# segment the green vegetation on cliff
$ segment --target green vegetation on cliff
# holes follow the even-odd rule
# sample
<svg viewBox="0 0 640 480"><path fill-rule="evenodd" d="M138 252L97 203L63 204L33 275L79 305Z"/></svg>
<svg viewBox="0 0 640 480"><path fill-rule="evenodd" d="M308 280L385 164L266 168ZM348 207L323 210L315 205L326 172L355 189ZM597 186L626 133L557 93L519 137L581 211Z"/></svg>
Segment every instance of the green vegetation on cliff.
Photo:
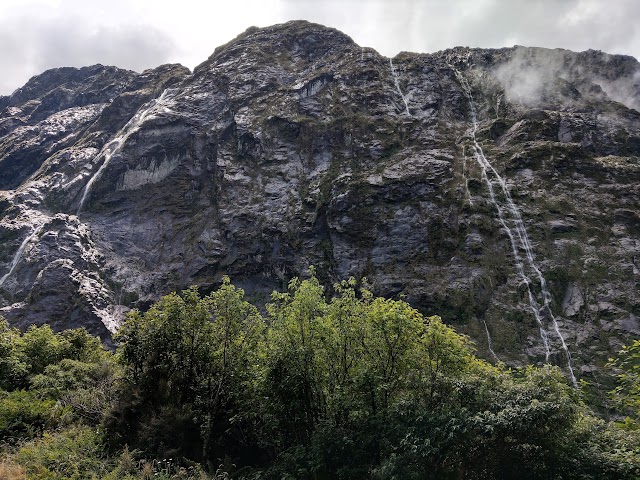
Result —
<svg viewBox="0 0 640 480"><path fill-rule="evenodd" d="M114 355L81 329L54 333L48 326L33 327L23 334L0 322L0 442L4 445L0 462L0 478L67 479L104 478L387 479L610 479L638 478L640 474L640 439L637 429L637 344L628 347L614 364L621 369L618 396L626 402L630 417L624 424L608 423L591 415L579 396L555 367L518 369L490 365L474 356L472 342L445 326L437 316L426 318L403 301L378 298L352 280L335 285L335 298L328 299L312 271L311 279L291 281L287 293L275 293L264 314L244 299L244 292L225 280L218 290L202 298L194 288L164 297L146 312L133 311L116 336L119 347Z"/></svg>

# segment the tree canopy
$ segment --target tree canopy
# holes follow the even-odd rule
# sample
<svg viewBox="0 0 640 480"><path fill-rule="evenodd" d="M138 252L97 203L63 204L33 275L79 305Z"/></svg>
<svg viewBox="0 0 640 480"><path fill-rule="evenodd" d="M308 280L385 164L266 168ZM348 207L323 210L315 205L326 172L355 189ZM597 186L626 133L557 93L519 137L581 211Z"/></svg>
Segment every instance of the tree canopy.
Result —
<svg viewBox="0 0 640 480"><path fill-rule="evenodd" d="M27 468L31 478L149 478L195 478L207 471L216 478L275 479L631 479L640 476L640 439L638 432L594 417L557 368L549 366L516 369L490 364L474 356L474 343L447 326L436 316L424 316L402 300L379 298L353 279L337 283L330 298L311 270L309 279L292 279L285 292L275 294L262 310L248 302L242 290L233 286L227 277L214 293L202 297L195 287L165 296L145 312L132 311L115 337L118 347L115 355L103 349L98 341L80 329L55 334L49 327L33 327L23 334L0 321L0 436L15 446L9 456L18 468ZM616 394L637 414L637 375L638 343L633 343L614 362L621 382Z"/></svg>

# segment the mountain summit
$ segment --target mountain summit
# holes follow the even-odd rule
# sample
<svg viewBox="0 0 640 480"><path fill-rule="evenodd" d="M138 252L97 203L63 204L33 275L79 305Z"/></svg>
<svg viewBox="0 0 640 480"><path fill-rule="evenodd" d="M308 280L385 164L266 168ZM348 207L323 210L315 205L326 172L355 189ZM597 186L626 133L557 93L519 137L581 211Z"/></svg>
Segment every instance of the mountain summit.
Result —
<svg viewBox="0 0 640 480"><path fill-rule="evenodd" d="M520 47L498 49L457 48L431 54L402 53L390 60L331 28L300 21L261 29L251 28L218 50L192 72L180 65L165 65L140 74L112 67L61 68L42 73L0 103L0 314L18 326L47 322L58 328L83 326L107 340L129 308L144 308L161 295L196 284L208 291L226 275L255 295L265 295L313 265L326 284L351 276L367 277L378 295L402 296L427 314L438 314L477 341L479 354L515 364L552 361L575 379L600 367L629 337L640 333L640 66L634 58L593 51L579 52Z"/></svg>

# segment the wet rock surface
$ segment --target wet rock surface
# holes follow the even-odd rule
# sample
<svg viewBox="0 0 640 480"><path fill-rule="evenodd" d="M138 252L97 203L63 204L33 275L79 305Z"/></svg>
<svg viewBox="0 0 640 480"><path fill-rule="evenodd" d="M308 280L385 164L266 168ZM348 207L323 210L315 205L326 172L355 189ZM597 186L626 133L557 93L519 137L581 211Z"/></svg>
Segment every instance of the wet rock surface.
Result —
<svg viewBox="0 0 640 480"><path fill-rule="evenodd" d="M403 296L425 313L438 314L477 341L479 354L492 360L487 334L498 359L514 364L545 362L545 353L522 278L514 266L514 254L489 193L473 149L472 110L461 77L468 85L477 117L476 139L487 159L503 179L527 231L535 261L549 286L553 314L579 373L590 376L627 340L638 333L640 261L640 68L636 59L592 51L580 52L517 47L497 50L458 48L432 54L401 53L391 61L335 30L301 21L262 29L250 29L218 50L192 73L177 64L137 73L102 66L49 70L0 102L0 313L18 326L47 322L58 328L83 326L107 339L130 307L144 308L161 295L196 283L206 290L214 288L225 273L259 299L313 265L327 284L349 276L367 277L379 295ZM566 366L560 339L552 331L550 361ZM542 305L540 284L530 286Z"/></svg>

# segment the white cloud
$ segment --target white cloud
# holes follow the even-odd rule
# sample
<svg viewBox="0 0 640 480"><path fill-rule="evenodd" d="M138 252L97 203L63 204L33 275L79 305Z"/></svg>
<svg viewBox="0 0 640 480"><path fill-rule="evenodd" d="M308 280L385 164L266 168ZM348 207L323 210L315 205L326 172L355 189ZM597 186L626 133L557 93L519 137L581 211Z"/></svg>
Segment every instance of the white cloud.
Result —
<svg viewBox="0 0 640 480"><path fill-rule="evenodd" d="M25 83L28 78L49 68L64 66L83 66L97 63L110 64L136 70L157 66L166 62L174 48L174 43L169 35L152 26L137 22L135 18L121 23L103 21L99 14L90 16L81 8L61 8L59 4L66 3L68 7L77 2L57 2L40 0L17 7L10 5L0 12L0 67L3 74L0 78L0 93L8 93Z"/></svg>
<svg viewBox="0 0 640 480"><path fill-rule="evenodd" d="M217 46L226 42L252 25L261 27L294 19L304 19L340 29L361 45L372 47L390 57L401 50L430 52L455 46L502 47L516 43L529 46L560 47L575 50L598 49L609 52L640 56L640 30L636 25L640 12L640 3L636 0L404 0L237 0L231 1L171 0L1 0L0 9L0 93L8 93L22 84L32 75L52 66L68 65L77 66L101 62L138 70L168 62L179 62L191 68L206 59Z"/></svg>

